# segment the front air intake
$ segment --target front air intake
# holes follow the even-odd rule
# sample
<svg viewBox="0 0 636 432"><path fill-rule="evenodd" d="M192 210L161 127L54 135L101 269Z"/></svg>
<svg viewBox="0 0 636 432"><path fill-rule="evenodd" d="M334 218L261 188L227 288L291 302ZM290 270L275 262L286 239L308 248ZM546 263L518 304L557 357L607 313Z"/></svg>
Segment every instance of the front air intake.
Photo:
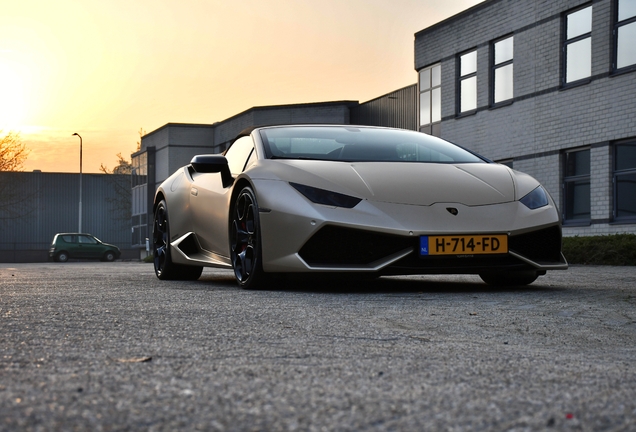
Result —
<svg viewBox="0 0 636 432"><path fill-rule="evenodd" d="M302 259L308 264L312 266L337 265L366 265L386 257L410 247L416 249L417 241L412 237L398 236L328 225L322 228L309 239L299 252Z"/></svg>
<svg viewBox="0 0 636 432"><path fill-rule="evenodd" d="M509 249L514 252L536 262L561 262L561 228L557 225L519 235L509 237Z"/></svg>

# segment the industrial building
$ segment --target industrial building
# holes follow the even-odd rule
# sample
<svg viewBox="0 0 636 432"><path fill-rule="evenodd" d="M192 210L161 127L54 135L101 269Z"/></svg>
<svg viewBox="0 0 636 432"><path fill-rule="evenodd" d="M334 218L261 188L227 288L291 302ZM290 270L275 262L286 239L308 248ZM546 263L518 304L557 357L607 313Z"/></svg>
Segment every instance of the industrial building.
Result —
<svg viewBox="0 0 636 432"><path fill-rule="evenodd" d="M56 233L65 232L77 232L79 228L79 174L71 173L46 173L36 171L32 172L0 172L0 197L3 201L0 205L0 262L38 262L47 261L49 247ZM82 174L82 231L93 235L103 241L118 246L121 250L123 259L139 258L139 251L130 246L130 211L123 205L130 202L130 176L119 174Z"/></svg>

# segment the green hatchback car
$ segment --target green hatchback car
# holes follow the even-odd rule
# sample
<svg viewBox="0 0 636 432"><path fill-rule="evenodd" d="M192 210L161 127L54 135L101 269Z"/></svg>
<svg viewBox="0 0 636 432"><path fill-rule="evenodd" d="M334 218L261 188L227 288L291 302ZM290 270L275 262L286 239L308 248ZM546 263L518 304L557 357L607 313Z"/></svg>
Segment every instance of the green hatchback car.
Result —
<svg viewBox="0 0 636 432"><path fill-rule="evenodd" d="M66 262L69 258L88 259L96 259L111 262L120 257L121 253L120 249L116 246L101 241L92 235L81 233L59 233L54 236L49 252L49 257L58 262Z"/></svg>

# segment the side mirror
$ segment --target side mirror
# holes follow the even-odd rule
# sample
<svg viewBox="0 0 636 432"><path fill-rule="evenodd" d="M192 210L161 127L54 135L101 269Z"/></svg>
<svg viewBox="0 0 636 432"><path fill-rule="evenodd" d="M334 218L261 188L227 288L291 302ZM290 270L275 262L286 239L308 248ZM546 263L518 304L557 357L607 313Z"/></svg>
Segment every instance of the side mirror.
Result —
<svg viewBox="0 0 636 432"><path fill-rule="evenodd" d="M221 155L195 155L190 163L195 172L200 173L221 173L222 183L223 181L223 187L227 187L231 185L234 180L231 175L226 157Z"/></svg>

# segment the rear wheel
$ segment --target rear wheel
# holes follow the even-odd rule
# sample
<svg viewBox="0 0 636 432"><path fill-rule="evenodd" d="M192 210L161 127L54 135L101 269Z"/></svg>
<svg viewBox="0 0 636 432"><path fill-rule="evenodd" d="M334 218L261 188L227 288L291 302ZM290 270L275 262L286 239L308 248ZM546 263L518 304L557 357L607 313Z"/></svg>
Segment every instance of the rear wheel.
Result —
<svg viewBox="0 0 636 432"><path fill-rule="evenodd" d="M56 261L61 262L67 262L69 258L69 256L67 252L63 251L61 252L59 252L56 256Z"/></svg>
<svg viewBox="0 0 636 432"><path fill-rule="evenodd" d="M479 275L482 280L489 285L498 286L522 286L531 284L538 278L539 274L535 271L510 271L512 272L483 273Z"/></svg>
<svg viewBox="0 0 636 432"><path fill-rule="evenodd" d="M255 195L250 187L245 187L239 192L233 207L230 222L230 254L236 280L241 287L248 289L263 288L268 275L262 270L262 255L260 229L259 211Z"/></svg>
<svg viewBox="0 0 636 432"><path fill-rule="evenodd" d="M154 267L156 275L160 280L197 280L202 273L203 267L199 266L188 266L173 263L171 258L170 249L170 237L168 215L167 205L164 199L157 206L154 216L153 231L153 245Z"/></svg>

